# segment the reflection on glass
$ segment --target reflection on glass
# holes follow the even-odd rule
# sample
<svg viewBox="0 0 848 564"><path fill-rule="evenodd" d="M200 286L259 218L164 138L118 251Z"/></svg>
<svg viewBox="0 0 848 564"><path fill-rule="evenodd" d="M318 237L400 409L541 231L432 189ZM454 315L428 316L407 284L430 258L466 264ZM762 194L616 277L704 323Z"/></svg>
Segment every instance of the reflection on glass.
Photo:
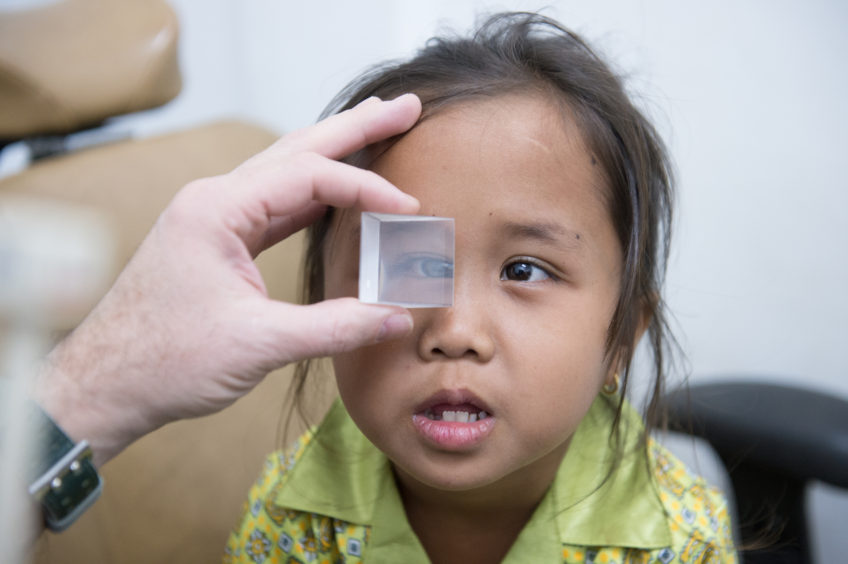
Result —
<svg viewBox="0 0 848 564"><path fill-rule="evenodd" d="M398 304L410 307L443 307L452 305L453 297L454 251L454 227L452 219L431 217L362 213L362 244L360 262L360 300L372 302Z"/></svg>

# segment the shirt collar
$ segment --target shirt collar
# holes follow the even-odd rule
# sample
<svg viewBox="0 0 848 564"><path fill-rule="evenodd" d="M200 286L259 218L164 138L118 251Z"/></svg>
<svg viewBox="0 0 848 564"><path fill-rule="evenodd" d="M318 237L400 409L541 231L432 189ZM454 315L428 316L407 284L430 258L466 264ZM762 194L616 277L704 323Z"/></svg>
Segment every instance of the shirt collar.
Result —
<svg viewBox="0 0 848 564"><path fill-rule="evenodd" d="M654 475L654 466L649 460L642 438L643 426L641 417L627 401L623 404L619 429L621 434L621 449L614 449L610 433L615 415L614 401L602 394L593 404L574 436L550 492L556 512L557 525L562 543L586 546L615 546L632 548L653 549L671 545L671 536Z"/></svg>
<svg viewBox="0 0 848 564"><path fill-rule="evenodd" d="M560 557L563 544L589 547L612 546L653 549L671 545L670 533L652 472L639 436L642 431L641 417L626 402L621 416L622 456L615 471L610 474L610 469L615 462L610 442L610 429L615 414L609 398L599 396L575 433L553 485L510 550L505 562L556 561ZM276 503L281 507L328 516L351 523L372 526L368 550L371 557L384 550L397 561L414 562L427 560L420 544L408 524L387 458L363 436L340 403L337 399L294 467L286 474L284 487L278 489Z"/></svg>

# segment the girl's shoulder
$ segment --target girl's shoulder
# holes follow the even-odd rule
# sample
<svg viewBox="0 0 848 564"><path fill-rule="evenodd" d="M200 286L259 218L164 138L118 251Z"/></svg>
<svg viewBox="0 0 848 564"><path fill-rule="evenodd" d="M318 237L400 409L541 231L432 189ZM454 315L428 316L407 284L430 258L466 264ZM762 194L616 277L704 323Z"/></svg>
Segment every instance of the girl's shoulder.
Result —
<svg viewBox="0 0 848 564"><path fill-rule="evenodd" d="M722 491L706 482L702 477L691 470L676 456L655 440L649 439L648 450L660 500L664 508L679 560L685 562L711 561L708 554L725 555L734 554L732 529L727 499ZM704 553L702 558L695 558L696 553ZM724 558L714 560L724 562Z"/></svg>
<svg viewBox="0 0 848 564"><path fill-rule="evenodd" d="M270 483L276 483L285 478L300 460L312 442L315 434L315 427L309 429L302 434L292 443L285 448L276 450L267 456L264 465L263 470L258 480L257 486L261 486L263 482Z"/></svg>
<svg viewBox="0 0 848 564"><path fill-rule="evenodd" d="M359 564L369 535L369 528L311 512L294 510L278 505L275 500L288 481L295 467L315 442L316 429L312 428L303 434L285 450L276 450L267 456L261 474L250 489L242 510L242 515L230 535L224 551L223 563L258 562L311 562L315 560Z"/></svg>
<svg viewBox="0 0 848 564"><path fill-rule="evenodd" d="M314 428L306 431L285 449L277 449L266 456L259 476L251 487L250 492L255 497L267 497L273 489L278 489L286 482L291 472L307 450L314 437Z"/></svg>

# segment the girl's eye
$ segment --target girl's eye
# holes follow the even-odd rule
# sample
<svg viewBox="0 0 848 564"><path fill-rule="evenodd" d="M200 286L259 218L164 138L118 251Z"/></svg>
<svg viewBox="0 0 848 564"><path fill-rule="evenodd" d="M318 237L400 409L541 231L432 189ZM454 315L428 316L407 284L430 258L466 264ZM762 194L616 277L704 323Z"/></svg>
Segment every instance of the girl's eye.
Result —
<svg viewBox="0 0 848 564"><path fill-rule="evenodd" d="M525 282L537 282L547 280L552 278L550 274L543 268L531 262L520 260L507 264L501 271L500 279L505 280Z"/></svg>
<svg viewBox="0 0 848 564"><path fill-rule="evenodd" d="M453 262L437 257L410 254L405 256L400 260L391 265L390 270L391 275L395 277L426 278L449 278L453 276Z"/></svg>

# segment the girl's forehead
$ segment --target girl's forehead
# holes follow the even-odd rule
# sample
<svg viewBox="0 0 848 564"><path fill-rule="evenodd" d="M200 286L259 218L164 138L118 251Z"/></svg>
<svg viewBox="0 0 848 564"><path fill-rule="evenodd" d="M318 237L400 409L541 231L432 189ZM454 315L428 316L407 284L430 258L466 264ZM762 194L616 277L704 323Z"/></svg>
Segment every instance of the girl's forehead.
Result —
<svg viewBox="0 0 848 564"><path fill-rule="evenodd" d="M506 241L534 241L575 250L602 250L604 255L617 256L619 247L606 201L604 176L586 147L577 126L562 114L561 107L540 96L516 95L482 99L446 108L423 121L376 159L371 169L421 201L421 214L456 219L457 246L476 243L500 245ZM330 245L357 243L360 209L337 210Z"/></svg>
<svg viewBox="0 0 848 564"><path fill-rule="evenodd" d="M419 129L435 128L440 135L461 137L470 140L477 135L484 135L478 140L481 149L492 148L492 143L531 143L541 150L547 152L564 149L564 146L554 146L559 144L574 145L576 150L585 150L584 139L570 106L553 95L542 91L533 91L507 93L495 96L477 96L448 104L423 119L404 138L412 136Z"/></svg>
<svg viewBox="0 0 848 564"><path fill-rule="evenodd" d="M449 201L457 204L503 206L521 209L555 206L567 198L573 205L585 200L579 207L606 203L605 175L588 149L581 131L564 105L541 93L516 93L458 102L439 111L421 122L375 161L373 170L420 199L425 209L421 212L446 216L451 210L438 210Z"/></svg>

